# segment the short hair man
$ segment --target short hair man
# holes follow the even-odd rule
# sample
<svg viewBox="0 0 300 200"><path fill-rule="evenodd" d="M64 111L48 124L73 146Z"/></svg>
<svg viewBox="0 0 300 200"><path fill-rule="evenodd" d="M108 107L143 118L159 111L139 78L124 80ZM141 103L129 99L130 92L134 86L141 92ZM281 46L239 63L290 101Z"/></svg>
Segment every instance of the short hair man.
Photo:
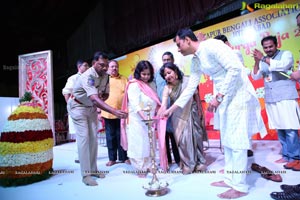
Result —
<svg viewBox="0 0 300 200"><path fill-rule="evenodd" d="M72 95L73 88L79 76L86 71L89 67L88 63L80 59L81 60L78 60L76 64L77 68L77 73L69 77L64 88L62 89L62 93L65 99L66 103L67 103L69 99ZM68 113L68 133L71 140L77 139L76 138L76 133L72 119ZM79 163L79 162L78 158L75 158L75 163Z"/></svg>
<svg viewBox="0 0 300 200"><path fill-rule="evenodd" d="M106 140L109 160L106 164L106 166L111 166L115 164L117 159L123 163L130 164L126 151L122 147L120 143L120 119L114 115L105 111L101 111L101 115L104 120L105 124ZM119 74L119 63L115 60L110 60L109 63L108 72L110 75L110 94L108 98L105 102L112 107L116 109L121 109L126 85L128 81L126 77Z"/></svg>
<svg viewBox="0 0 300 200"><path fill-rule="evenodd" d="M78 149L82 180L87 185L94 186L99 184L90 176L95 176L100 178L104 178L104 174L97 171L97 154L98 144L96 135L97 135L98 122L97 113L97 107L111 113L119 118L127 118L127 113L123 111L115 109L108 105L104 102L109 92L109 75L106 73L108 68L108 56L102 52L96 52L94 56L94 65L78 78L73 89L73 97L68 102L68 110L73 120L75 126Z"/></svg>
<svg viewBox="0 0 300 200"><path fill-rule="evenodd" d="M297 100L298 96L296 86L296 82L283 75L292 69L294 62L292 53L289 51L277 49L277 40L276 36L267 36L260 41L266 56L260 51L256 49L252 52L255 63L252 74L252 78L255 80L263 78L264 80L265 96L266 112L267 110L268 121L270 129L276 129L279 140L282 146L282 158L275 162L279 163L289 162L283 166L287 169L292 169L300 171L300 150L298 132L300 125L299 121L300 111Z"/></svg>
<svg viewBox="0 0 300 200"><path fill-rule="evenodd" d="M211 186L226 187L231 188L225 192L218 195L221 198L238 198L248 194L248 186L245 173L234 173L237 171L247 171L247 151L250 147L250 138L249 133L254 134L258 132L266 134L266 132L262 119L257 117L260 116L260 105L253 87L245 73L242 73L243 66L237 57L229 47L222 42L214 39L210 39L200 42L191 29L182 29L177 32L174 41L182 55L193 55L191 67L191 75L187 86L180 96L172 106L163 112L163 116L169 116L179 107L183 108L184 106L194 93L199 83L202 74L204 73L212 77L217 93L216 97L209 103L208 110L215 111L215 116L220 120L216 120L215 128L220 129L222 141L224 147L225 163L225 180L212 183ZM249 123L248 119L252 119L254 123Z"/></svg>

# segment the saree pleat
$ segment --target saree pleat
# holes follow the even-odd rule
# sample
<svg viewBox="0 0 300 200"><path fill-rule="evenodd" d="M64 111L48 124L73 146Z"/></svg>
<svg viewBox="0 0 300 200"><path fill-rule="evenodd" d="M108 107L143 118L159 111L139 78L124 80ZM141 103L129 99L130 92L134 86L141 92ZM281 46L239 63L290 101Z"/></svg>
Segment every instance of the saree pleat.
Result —
<svg viewBox="0 0 300 200"><path fill-rule="evenodd" d="M174 131L174 135L179 152L181 161L181 168L188 173L193 172L197 166L205 163L206 161L204 156L203 147L203 141L207 140L207 136L204 124L203 122L204 118L203 110L201 105L201 101L199 104L199 97L197 91L193 98L186 104L184 108L180 108L175 111L171 117ZM172 105L180 95L186 85L188 80L184 79L183 81L173 88L170 94L170 99Z"/></svg>

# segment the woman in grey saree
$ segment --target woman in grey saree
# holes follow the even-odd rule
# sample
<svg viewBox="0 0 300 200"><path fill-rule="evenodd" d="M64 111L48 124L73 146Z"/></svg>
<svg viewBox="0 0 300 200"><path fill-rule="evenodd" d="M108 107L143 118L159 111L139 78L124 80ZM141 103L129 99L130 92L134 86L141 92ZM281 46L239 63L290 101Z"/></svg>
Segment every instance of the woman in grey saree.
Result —
<svg viewBox="0 0 300 200"><path fill-rule="evenodd" d="M174 136L177 144L180 156L180 167L182 170L183 174L189 174L193 172L206 170L205 162L206 162L204 155L203 148L203 141L207 141L207 134L205 129L204 116L199 96L198 91L196 91L193 97L189 101L184 108L180 108L175 111L171 117L171 121L172 123ZM166 105L168 105L168 100L170 100L170 106L174 103L186 86L188 82L188 77L183 77L182 73L176 65L172 63L165 63L160 70L160 75L168 82L164 89L162 100L162 109L166 109ZM158 112L161 113L161 110Z"/></svg>

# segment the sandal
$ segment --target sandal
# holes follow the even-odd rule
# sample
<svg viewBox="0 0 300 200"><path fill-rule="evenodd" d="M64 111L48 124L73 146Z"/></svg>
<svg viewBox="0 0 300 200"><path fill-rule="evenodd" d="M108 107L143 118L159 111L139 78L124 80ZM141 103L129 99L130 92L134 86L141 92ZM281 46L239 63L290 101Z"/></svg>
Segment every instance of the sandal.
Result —
<svg viewBox="0 0 300 200"><path fill-rule="evenodd" d="M273 199L278 200L296 200L300 199L300 193L290 192L272 192L270 195Z"/></svg>
<svg viewBox="0 0 300 200"><path fill-rule="evenodd" d="M271 180L275 182L282 182L282 178L279 174L267 173L265 174L261 174L262 177L268 180Z"/></svg>
<svg viewBox="0 0 300 200"><path fill-rule="evenodd" d="M271 180L275 182L282 182L282 177L278 174L274 174L272 171L265 167L261 167L261 176L266 179L269 180Z"/></svg>
<svg viewBox="0 0 300 200"><path fill-rule="evenodd" d="M262 172L262 167L259 165L255 163L252 163L251 168L252 170L257 172L260 173Z"/></svg>
<svg viewBox="0 0 300 200"><path fill-rule="evenodd" d="M268 180L271 180L275 182L282 182L282 178L279 174L275 174L269 169L265 167L263 167L255 163L252 163L251 168L252 170L257 172L261 174L262 177Z"/></svg>
<svg viewBox="0 0 300 200"><path fill-rule="evenodd" d="M300 193L300 184L296 185L288 185L284 184L279 187L284 191L293 191L299 193Z"/></svg>

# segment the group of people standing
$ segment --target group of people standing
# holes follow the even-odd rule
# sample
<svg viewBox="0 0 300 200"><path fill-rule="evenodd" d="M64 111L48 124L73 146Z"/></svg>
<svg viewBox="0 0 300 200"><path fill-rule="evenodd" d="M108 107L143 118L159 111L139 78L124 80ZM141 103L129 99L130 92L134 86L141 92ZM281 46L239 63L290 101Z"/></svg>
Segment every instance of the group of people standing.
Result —
<svg viewBox="0 0 300 200"><path fill-rule="evenodd" d="M63 91L63 93L66 98L67 106L70 119L69 124L74 123L79 159L83 181L86 185L97 185L97 183L92 177L104 178L106 176L99 171L96 166L97 146L97 111L101 110L101 115L105 122L106 139L108 150L108 154L109 160L106 166L110 166L117 164L117 160L123 163L131 164L135 170L139 177L146 177L151 168L151 161L148 130L147 125L143 122L147 117L143 110L150 105L152 109L151 114L151 118L160 117L158 113L162 113L161 105L166 106L175 101L186 86L188 80L174 63L174 58L172 52L167 52L163 54L162 59L164 64L160 71L154 74L154 68L149 61L143 60L137 63L133 76L133 79L129 80L118 73L118 62L114 60L109 61L105 53L101 52L96 52L93 60L93 64L91 68L87 67L75 76L69 79ZM185 175L193 172L206 169L203 148L203 139L207 141L207 137L204 125L204 115L197 90L194 97L187 106L168 120L162 132L157 126L153 131L159 131L158 138L154 137L153 141L159 140L161 145L160 152L160 166L163 170L167 170L172 163L172 152L174 160L180 167ZM82 66L82 61L78 65L79 70ZM162 80L164 84L155 84ZM162 92L158 96L159 87ZM83 65L88 65L85 61ZM188 112L192 109L192 113Z"/></svg>
<svg viewBox="0 0 300 200"><path fill-rule="evenodd" d="M214 85L215 96L208 106L208 111L214 112L214 128L220 130L222 144L224 147L225 167L224 172L224 180L212 183L211 186L224 187L228 187L228 190L218 195L221 198L238 198L248 194L248 185L246 181L246 177L247 173L240 173L247 171L247 149L251 149L251 136L256 133L260 133L263 138L266 134L266 130L260 114L260 105L253 87L248 77L244 66L236 53L227 45L217 40L211 39L199 41L193 32L189 29L183 29L178 31L174 40L178 48L182 55L193 55L191 67L191 76L186 88L177 100L173 103L171 107L165 110L163 116L172 116L178 109L183 108L190 99L196 90L199 83L201 74L207 74L212 78ZM284 168L299 171L299 149L300 151L298 131L300 124L298 97L295 80L296 72L289 77L288 74L293 68L294 61L291 52L277 49L277 41L275 36L267 36L262 39L261 44L266 55L257 49L253 50L252 54L255 63L251 75L254 80L264 78L265 90L265 100L267 113L269 121L269 127L277 130L280 143L282 144L282 158L276 162L285 162ZM286 197L290 194L282 194Z"/></svg>
<svg viewBox="0 0 300 200"><path fill-rule="evenodd" d="M219 40L213 39L198 39L191 29L180 29L174 39L180 53L184 56L193 55L189 77L184 76L183 72L174 63L174 57L169 51L162 55L163 65L156 74L150 61L144 60L137 62L132 80L125 80L116 72L107 73L109 64L113 65L116 71L118 65L117 61L109 61L107 56L101 52L95 53L93 66L78 77L72 90L72 94L68 100L68 111L74 123L77 136L78 152L83 181L87 185L98 185L92 176L104 177L97 169L97 141L96 137L97 125L97 117L96 106L102 110L107 130L107 139L109 158L108 166L116 164L118 151L120 161L130 164L134 167L139 177L146 177L151 167L151 163L148 128L144 121L147 117L144 110L147 106L151 107L151 117L157 122L152 131L157 131L157 137L149 138L160 143L160 165L163 170L168 170L168 165L172 163L171 148L176 162L185 174L206 170L206 162L203 150L203 141L207 140L203 111L197 90L202 73L208 75L213 79L215 96L208 105L207 111L214 112L214 128L219 130L224 151L225 163L223 180L210 184L219 187L228 187L228 190L217 196L221 198L238 198L248 194L248 185L246 181L246 173L239 173L247 171L247 150L251 148L251 138L253 134L260 133L263 138L267 133L260 113L261 109L254 88L249 79L244 66L236 53L230 47ZM265 90L265 101L270 128L277 130L280 143L282 144L282 157L278 162L285 162L284 168L300 171L299 153L300 149L298 131L300 127L299 108L297 100L298 96L295 79L298 77L295 71L289 78L288 72L293 68L293 57L289 51L278 50L276 37L268 36L262 39L261 44L266 55L256 49L251 52L255 62L251 75L254 80L264 78ZM165 128L160 127L165 124Z"/></svg>
<svg viewBox="0 0 300 200"><path fill-rule="evenodd" d="M138 170L139 177L145 177L151 169L151 162L148 129L146 125L142 120L148 119L143 110L150 105L152 109L151 112L151 118L158 118L157 123L158 138L160 146L160 165L163 170L167 170L168 165L172 163L171 149L173 153L175 162L179 165L182 170L183 174L189 174L195 171L206 170L203 149L203 138L207 138L204 125L202 106L197 91L195 94L195 98L191 99L188 105L173 115L167 123L167 129L160 129L162 119L160 119L161 115L164 110L162 108L168 106L168 101L171 105L186 87L187 79L175 64L173 56L170 52L165 52L161 58L169 60L160 69L159 74L154 73L154 68L150 62L145 60L139 62L136 67L132 78L127 85L125 96L123 100L123 110L128 111L128 118L122 123L123 129L121 139L123 147L126 149L132 165ZM164 79L164 84L156 85L159 81L159 75ZM163 91L157 94L157 89L163 86ZM169 148L169 137L171 140L172 148ZM165 151L169 153L161 153ZM154 142L157 139L153 138Z"/></svg>

